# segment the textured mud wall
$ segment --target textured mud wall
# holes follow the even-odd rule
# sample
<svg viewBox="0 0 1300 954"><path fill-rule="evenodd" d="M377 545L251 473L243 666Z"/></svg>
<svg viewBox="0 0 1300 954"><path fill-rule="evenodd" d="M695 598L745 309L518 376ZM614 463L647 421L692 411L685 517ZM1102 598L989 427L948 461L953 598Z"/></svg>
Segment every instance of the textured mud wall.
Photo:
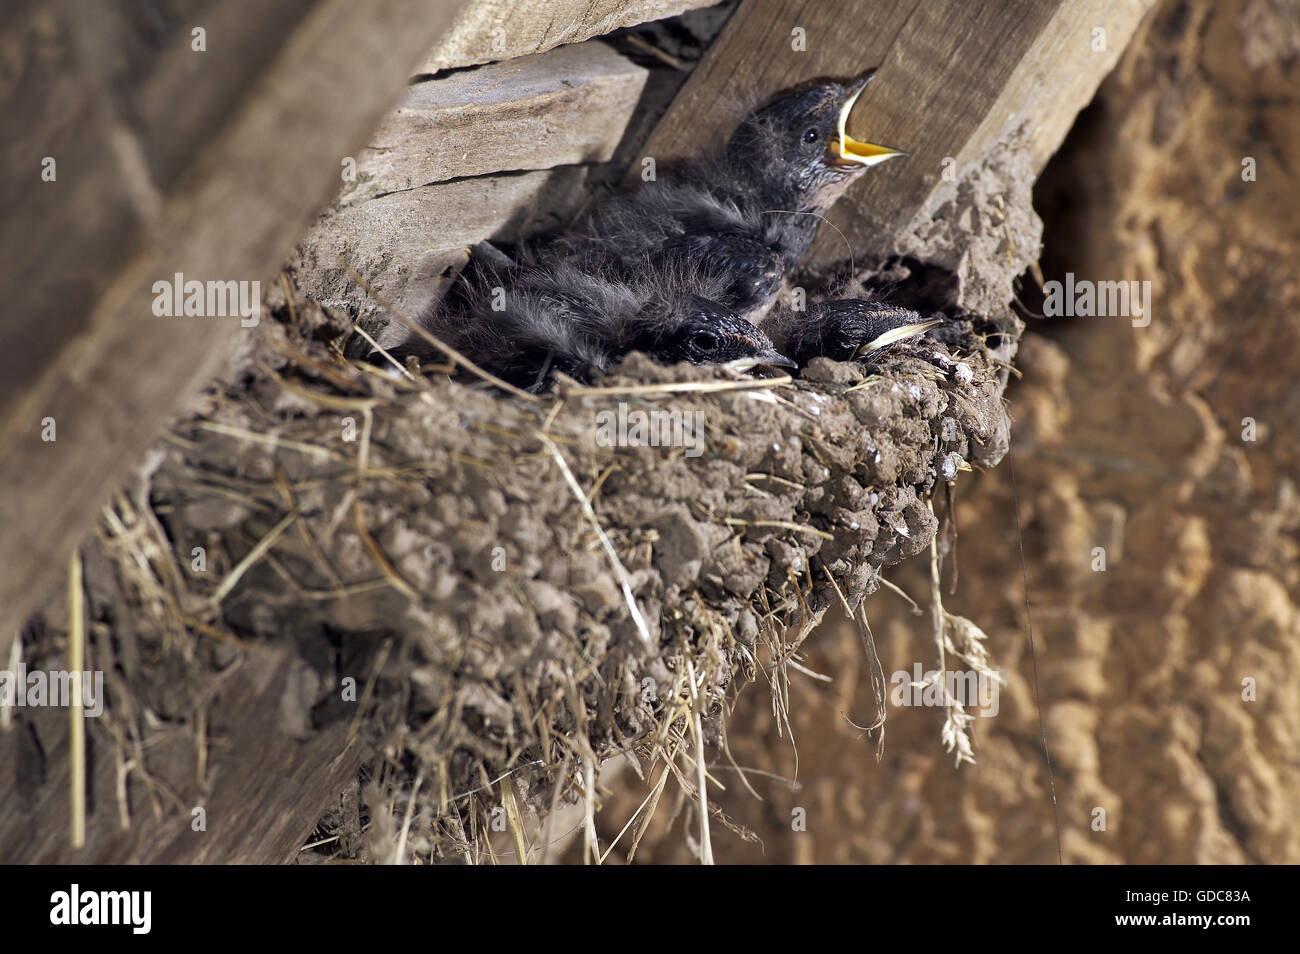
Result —
<svg viewBox="0 0 1300 954"><path fill-rule="evenodd" d="M1300 135L1300 16L1294 3L1246 0L1209 4L1174 0L1153 14L1040 183L1035 202L1045 221L1045 279L1151 280L1150 324L1136 328L1128 318L1063 318L1031 322L1017 363L1025 378L1009 388L1014 454L1047 732L1053 757L1065 860L1078 863L1300 862L1300 700L1300 496L1300 231L1294 214ZM827 623L809 639L808 668L832 676L830 684L797 676L789 694L795 743L778 738L764 697L744 696L732 722L752 728L744 740L732 731L732 752L764 802L756 801L729 771L721 808L760 835L761 845L722 835L713 846L719 861L1054 862L1055 835L1034 701L1010 475L1006 463L958 489L957 591L946 603L986 628L991 656L1006 678L997 717L975 720L976 765L956 769L939 744L939 711L891 706L883 762L840 716L870 709L857 631ZM934 667L927 620L884 591L868 601L885 672ZM657 819L637 860L686 859L679 832ZM915 560L891 577L921 600L929 582ZM613 800L608 821L618 817L634 793ZM791 831L795 808L806 812L806 831ZM1245 417L1255 421L1255 440L1243 440ZM1243 700L1243 680L1254 680L1254 701ZM1105 809L1105 830L1093 830L1097 809ZM1095 569L1097 547L1105 549L1105 571Z"/></svg>

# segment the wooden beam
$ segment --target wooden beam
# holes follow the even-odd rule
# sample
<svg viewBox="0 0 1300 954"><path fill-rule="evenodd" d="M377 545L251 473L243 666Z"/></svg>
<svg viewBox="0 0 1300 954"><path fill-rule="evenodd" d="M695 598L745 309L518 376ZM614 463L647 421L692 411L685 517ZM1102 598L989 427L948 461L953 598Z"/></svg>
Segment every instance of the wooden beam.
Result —
<svg viewBox="0 0 1300 954"><path fill-rule="evenodd" d="M411 85L395 111L389 114L360 155L356 180L343 188L338 205L346 208L375 196L452 179L509 171L548 169L559 165L609 161L643 90L648 72L597 40L464 71Z"/></svg>
<svg viewBox="0 0 1300 954"><path fill-rule="evenodd" d="M848 127L856 136L906 149L911 155L873 169L859 181L831 216L859 253L888 252L897 234L955 194L956 180L1005 143L1030 152L1035 171L1041 168L1112 67L1153 0L1118 5L1110 0L1000 0L979 4L958 0L830 0L811 4L801 0L744 0L647 142L643 152L663 163L698 152L728 135L750 104L817 76L850 77L876 65L881 68L856 105ZM815 255L823 260L844 257L843 243L823 229Z"/></svg>
<svg viewBox="0 0 1300 954"><path fill-rule="evenodd" d="M146 758L119 781L113 741L88 717L89 764L86 780L88 815L85 847L73 849L65 824L70 796L67 710L56 708L17 709L11 731L0 731L0 762L9 768L0 777L0 848L6 861L30 864L107 864L284 863L294 858L323 811L357 773L366 752L349 735L349 720L332 722L299 741L281 730L280 700L288 692L292 654L260 649L239 663L215 695L203 726L181 721L163 723L145 732ZM199 767L200 732L207 747L207 765Z"/></svg>
<svg viewBox="0 0 1300 954"><path fill-rule="evenodd" d="M8 145L0 169L6 215L0 247L0 276L11 297L1 318L5 344L0 356L0 659L37 600L47 592L114 487L120 485L185 397L211 376L242 327L239 318L161 318L154 315L154 284L180 273L198 281L266 282L339 182L340 162L360 148L435 40L452 23L460 3L419 0L295 0L259 8L185 0L154 0L146 5L21 6L0 25L0 41L24 58L3 87L0 136Z"/></svg>
<svg viewBox="0 0 1300 954"><path fill-rule="evenodd" d="M450 68L508 59L546 51L562 44L576 43L621 28L677 15L688 10L712 5L717 0L474 0L463 9L452 28L425 60L422 72L433 73Z"/></svg>

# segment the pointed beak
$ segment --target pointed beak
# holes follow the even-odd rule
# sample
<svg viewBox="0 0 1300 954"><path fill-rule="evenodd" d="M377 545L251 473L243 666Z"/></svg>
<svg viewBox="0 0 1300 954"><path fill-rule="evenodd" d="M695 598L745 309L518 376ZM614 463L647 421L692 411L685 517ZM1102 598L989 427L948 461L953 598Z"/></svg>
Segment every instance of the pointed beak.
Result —
<svg viewBox="0 0 1300 954"><path fill-rule="evenodd" d="M906 156L905 152L886 146L857 140L846 134L846 126L848 117L860 95L877 72L876 68L871 68L854 83L854 89L841 108L838 120L838 140L832 140L829 146L833 164L839 167L868 167L898 156Z"/></svg>
<svg viewBox="0 0 1300 954"><path fill-rule="evenodd" d="M860 346L855 356L860 357L880 349L888 345L920 335L932 328L943 324L943 319L933 319L927 321L903 325L889 330L870 341Z"/></svg>
<svg viewBox="0 0 1300 954"><path fill-rule="evenodd" d="M754 357L756 363L772 366L789 368L793 369L798 367L798 363L775 350L775 348L770 347Z"/></svg>

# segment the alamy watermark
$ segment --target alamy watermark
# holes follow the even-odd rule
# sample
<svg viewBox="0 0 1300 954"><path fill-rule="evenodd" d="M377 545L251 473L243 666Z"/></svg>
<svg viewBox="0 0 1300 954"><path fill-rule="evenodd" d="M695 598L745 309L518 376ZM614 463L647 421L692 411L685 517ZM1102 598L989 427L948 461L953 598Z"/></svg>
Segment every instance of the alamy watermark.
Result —
<svg viewBox="0 0 1300 954"><path fill-rule="evenodd" d="M703 411L631 408L624 402L620 402L616 411L604 409L596 414L596 443L603 447L685 447L685 457L692 458L701 456L706 448Z"/></svg>
<svg viewBox="0 0 1300 954"><path fill-rule="evenodd" d="M54 891L50 897L51 908L49 918L53 926L130 926L134 935L149 934L151 929L152 892L147 890L98 891L82 889L78 883L71 883L69 891Z"/></svg>
<svg viewBox="0 0 1300 954"><path fill-rule="evenodd" d="M945 707L954 702L985 717L995 717L999 710L999 687L1001 679L997 671L968 671L945 670L941 673L934 670L923 672L921 663L916 662L912 672L901 670L892 673L890 681L893 686L890 698L894 706Z"/></svg>
<svg viewBox="0 0 1300 954"><path fill-rule="evenodd" d="M74 703L73 692L77 682L81 686L80 701L85 715L98 718L103 712L103 671L72 672L59 670L28 670L25 663L20 663L16 671L0 670L0 707L69 707Z"/></svg>
<svg viewBox="0 0 1300 954"><path fill-rule="evenodd" d="M242 328L256 327L260 320L261 296L260 281L211 281L185 280L183 273L177 272L172 281L158 280L151 286L154 297L152 308L153 314L158 317L240 317Z"/></svg>
<svg viewBox="0 0 1300 954"><path fill-rule="evenodd" d="M1066 272L1064 283L1054 280L1046 282L1043 287L1046 298L1043 308L1046 317L1131 317L1133 327L1147 327L1151 321L1151 281L1104 281L1076 280L1073 272Z"/></svg>

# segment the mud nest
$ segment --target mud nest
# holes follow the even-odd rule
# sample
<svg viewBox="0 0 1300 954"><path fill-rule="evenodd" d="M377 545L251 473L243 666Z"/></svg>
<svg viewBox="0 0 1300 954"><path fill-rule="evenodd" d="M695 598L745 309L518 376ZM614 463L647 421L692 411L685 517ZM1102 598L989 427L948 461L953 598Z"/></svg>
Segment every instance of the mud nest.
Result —
<svg viewBox="0 0 1300 954"><path fill-rule="evenodd" d="M757 378L720 368L661 367L635 354L601 387L570 386L531 402L427 368L414 375L343 357L354 324L305 301L283 302L247 338L229 373L151 454L133 491L117 498L87 559L91 618L112 631L126 625L137 655L149 661L108 680L108 711L183 718L195 699L219 696L227 672L268 647L293 657L292 691L279 703L279 729L303 739L344 720L377 757L364 770L368 794L333 814L334 848L368 858L361 828L377 828L378 804L406 817L401 844L428 859L471 857L495 808L519 831L519 817L576 801L594 813L596 769L619 751L662 792L669 775L697 798L705 747L725 752L725 715L744 682L765 679L778 715L785 713L788 668L817 621L835 603L852 612L879 584L879 571L928 547L937 527L929 496L969 465L995 465L1008 447L1002 366L986 349L991 328L956 319L925 347L958 364L946 372L908 345L891 348L865 368L818 359L798 378ZM686 415L683 446L635 446L637 413ZM611 447L609 422L620 418L634 427ZM28 652L39 656L39 627L27 635Z"/></svg>

